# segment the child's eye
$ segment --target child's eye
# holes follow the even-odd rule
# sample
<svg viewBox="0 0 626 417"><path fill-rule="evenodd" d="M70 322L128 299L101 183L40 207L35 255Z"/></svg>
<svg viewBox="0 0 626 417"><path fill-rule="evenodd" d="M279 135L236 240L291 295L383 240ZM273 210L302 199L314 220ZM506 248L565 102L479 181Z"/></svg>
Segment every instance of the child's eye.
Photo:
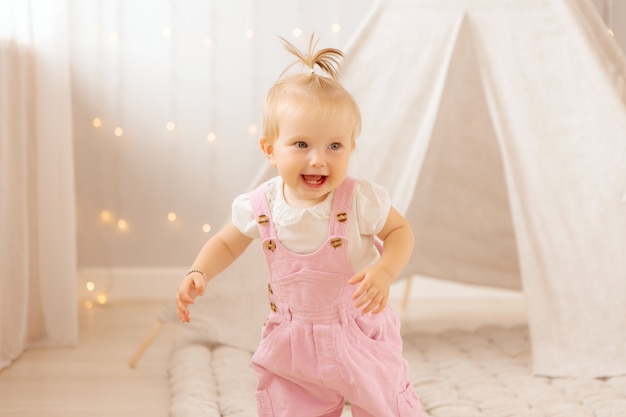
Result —
<svg viewBox="0 0 626 417"><path fill-rule="evenodd" d="M341 148L341 144L339 143L332 143L329 147L329 149L334 150L339 150Z"/></svg>
<svg viewBox="0 0 626 417"><path fill-rule="evenodd" d="M307 148L307 143L303 141L298 141L294 144L296 148Z"/></svg>

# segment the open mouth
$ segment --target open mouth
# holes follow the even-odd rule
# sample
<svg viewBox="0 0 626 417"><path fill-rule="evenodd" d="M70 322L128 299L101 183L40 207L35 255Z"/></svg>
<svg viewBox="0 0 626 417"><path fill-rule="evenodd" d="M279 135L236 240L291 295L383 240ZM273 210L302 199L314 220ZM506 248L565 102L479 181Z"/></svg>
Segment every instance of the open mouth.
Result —
<svg viewBox="0 0 626 417"><path fill-rule="evenodd" d="M318 186L324 184L327 178L327 176L319 175L302 175L304 182L308 185L314 186Z"/></svg>

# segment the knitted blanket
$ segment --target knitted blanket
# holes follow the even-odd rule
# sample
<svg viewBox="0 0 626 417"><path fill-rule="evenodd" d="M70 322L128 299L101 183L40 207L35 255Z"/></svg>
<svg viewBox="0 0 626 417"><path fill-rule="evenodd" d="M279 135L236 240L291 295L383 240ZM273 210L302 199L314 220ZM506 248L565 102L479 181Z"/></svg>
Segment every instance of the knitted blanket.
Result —
<svg viewBox="0 0 626 417"><path fill-rule="evenodd" d="M531 372L531 357L527 326L519 326L510 328L491 326L473 330L450 330L439 333L407 330L404 334L404 355L410 366L410 378L422 400L427 415L435 417L626 417L626 377L599 379L561 379L533 376ZM199 336L198 332L181 329L170 358L171 417L257 417L254 395L256 379L250 365L251 351L231 346L213 344ZM342 416L351 416L348 404Z"/></svg>

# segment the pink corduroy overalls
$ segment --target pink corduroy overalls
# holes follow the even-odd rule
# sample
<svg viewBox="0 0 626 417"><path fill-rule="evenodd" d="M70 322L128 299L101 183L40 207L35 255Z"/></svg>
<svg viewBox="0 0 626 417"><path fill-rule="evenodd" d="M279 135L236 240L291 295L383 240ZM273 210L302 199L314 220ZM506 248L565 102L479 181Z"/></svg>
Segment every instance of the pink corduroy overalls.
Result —
<svg viewBox="0 0 626 417"><path fill-rule="evenodd" d="M259 417L332 417L341 415L345 399L350 401L353 417L416 417L423 416L419 399L409 381L407 364L402 355L402 344L397 316L389 307L379 314L361 314L355 307L351 297L356 288L347 283L354 273L348 254L347 228L355 180L348 178L335 190L329 224L329 237L323 246L311 254L296 254L286 249L278 240L262 185L249 195L253 211L258 223L263 248L270 273L268 289L271 312L262 333L262 339L252 359L252 365L258 377L256 397Z"/></svg>

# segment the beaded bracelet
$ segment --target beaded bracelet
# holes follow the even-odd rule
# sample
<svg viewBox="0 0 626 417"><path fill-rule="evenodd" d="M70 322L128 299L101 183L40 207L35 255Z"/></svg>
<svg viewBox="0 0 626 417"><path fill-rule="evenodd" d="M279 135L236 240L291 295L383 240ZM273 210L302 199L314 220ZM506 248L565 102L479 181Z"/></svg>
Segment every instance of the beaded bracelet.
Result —
<svg viewBox="0 0 626 417"><path fill-rule="evenodd" d="M204 278L206 283L208 280L208 278L205 272L199 269L191 269L191 270L187 272L185 276L187 276L195 272L200 273Z"/></svg>

